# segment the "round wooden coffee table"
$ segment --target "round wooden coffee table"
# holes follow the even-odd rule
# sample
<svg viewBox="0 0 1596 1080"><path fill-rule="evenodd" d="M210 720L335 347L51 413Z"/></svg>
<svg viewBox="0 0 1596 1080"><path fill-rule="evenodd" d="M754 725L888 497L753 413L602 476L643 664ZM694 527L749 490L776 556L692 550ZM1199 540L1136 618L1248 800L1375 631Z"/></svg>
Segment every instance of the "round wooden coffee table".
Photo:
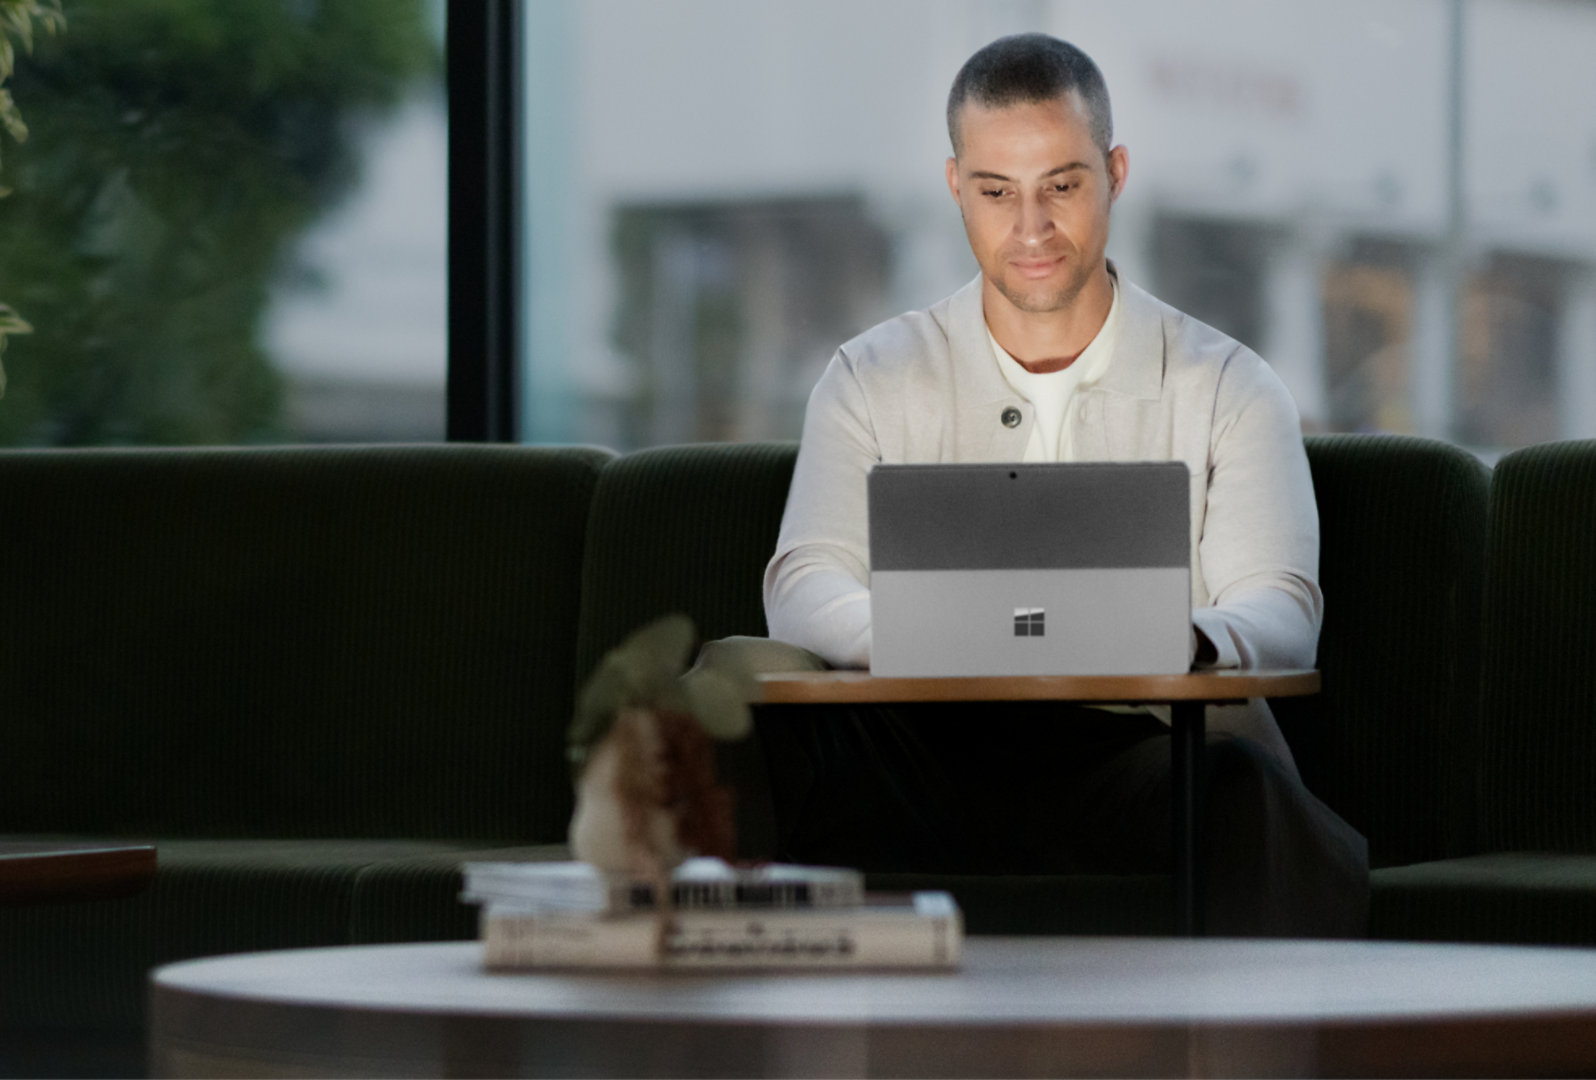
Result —
<svg viewBox="0 0 1596 1080"><path fill-rule="evenodd" d="M476 943L453 943L287 951L205 959L166 966L151 976L151 1065L156 1076L570 1076L1547 1075L1596 1073L1596 950L1354 942L1067 938L976 938L967 940L964 968L956 973L483 973Z"/></svg>

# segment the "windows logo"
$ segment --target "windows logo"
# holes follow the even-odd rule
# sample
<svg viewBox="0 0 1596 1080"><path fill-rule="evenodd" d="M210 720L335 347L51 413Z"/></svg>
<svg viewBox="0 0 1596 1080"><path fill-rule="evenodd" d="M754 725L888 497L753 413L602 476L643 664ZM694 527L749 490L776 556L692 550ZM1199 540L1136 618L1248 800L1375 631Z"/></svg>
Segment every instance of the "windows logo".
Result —
<svg viewBox="0 0 1596 1080"><path fill-rule="evenodd" d="M1014 636L1045 636L1045 609L1034 607L1016 607L1014 611Z"/></svg>

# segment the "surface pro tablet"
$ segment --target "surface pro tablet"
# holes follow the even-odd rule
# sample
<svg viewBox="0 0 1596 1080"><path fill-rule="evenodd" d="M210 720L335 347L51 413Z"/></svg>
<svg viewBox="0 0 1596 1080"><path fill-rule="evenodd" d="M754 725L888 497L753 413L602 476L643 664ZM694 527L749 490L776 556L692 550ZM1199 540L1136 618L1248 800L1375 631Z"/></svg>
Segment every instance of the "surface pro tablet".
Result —
<svg viewBox="0 0 1596 1080"><path fill-rule="evenodd" d="M1191 621L1189 471L1181 462L1095 463L877 465L868 476L868 516L871 569L872 673L881 676L1174 674L1188 671Z"/></svg>

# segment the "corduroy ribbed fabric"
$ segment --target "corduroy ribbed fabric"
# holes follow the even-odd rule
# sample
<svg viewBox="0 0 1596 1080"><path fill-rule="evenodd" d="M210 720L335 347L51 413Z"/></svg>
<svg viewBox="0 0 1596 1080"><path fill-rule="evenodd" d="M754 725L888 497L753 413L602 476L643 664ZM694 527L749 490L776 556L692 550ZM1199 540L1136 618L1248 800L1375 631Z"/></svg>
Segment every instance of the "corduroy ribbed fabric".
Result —
<svg viewBox="0 0 1596 1080"><path fill-rule="evenodd" d="M1493 477L1484 622L1483 726L1483 834L1488 849L1596 852L1596 440L1545 444L1510 453L1497 464Z"/></svg>
<svg viewBox="0 0 1596 1080"><path fill-rule="evenodd" d="M1387 435L1330 435L1306 439L1321 527L1320 583L1326 600L1318 657L1323 689L1316 697L1272 702L1309 789L1368 838L1372 865L1389 865L1470 853L1474 842L1478 626L1489 472L1473 455L1439 441Z"/></svg>
<svg viewBox="0 0 1596 1080"><path fill-rule="evenodd" d="M1416 940L1492 942L1596 946L1596 856L1586 855L1507 852L1376 870L1372 876L1371 937Z"/></svg>
<svg viewBox="0 0 1596 1080"><path fill-rule="evenodd" d="M148 889L132 897L80 903L5 908L0 930L0 1029L142 1031L145 979L152 966L199 956L268 949L341 945L351 941L356 878L368 867L396 860L410 861L429 856L444 863L456 859L448 843L386 840L163 840L158 843L159 873Z"/></svg>
<svg viewBox="0 0 1596 1080"><path fill-rule="evenodd" d="M571 800L562 749L571 706L580 565L589 501L607 450L510 447L390 447L10 452L0 455L0 686L9 781L0 788L0 831L172 837L462 837L523 842L562 838Z"/></svg>
<svg viewBox="0 0 1596 1080"><path fill-rule="evenodd" d="M774 549L797 451L796 443L753 443L673 446L640 451L615 460L603 469L593 500L582 579L582 607L577 652L578 686L602 656L637 628L662 615L679 611L693 618L703 641L734 635L765 635L762 589L764 567Z"/></svg>

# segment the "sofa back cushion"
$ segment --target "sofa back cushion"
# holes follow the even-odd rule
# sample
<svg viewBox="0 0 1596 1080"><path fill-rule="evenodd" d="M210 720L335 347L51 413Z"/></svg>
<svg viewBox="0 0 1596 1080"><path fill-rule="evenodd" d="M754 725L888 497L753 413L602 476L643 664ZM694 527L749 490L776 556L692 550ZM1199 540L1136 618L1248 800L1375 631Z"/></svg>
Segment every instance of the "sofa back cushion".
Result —
<svg viewBox="0 0 1596 1080"><path fill-rule="evenodd" d="M1510 453L1498 463L1493 477L1486 579L1482 710L1484 730L1483 779L1484 840L1488 848L1596 852L1596 592L1596 440L1545 444Z"/></svg>
<svg viewBox="0 0 1596 1080"><path fill-rule="evenodd" d="M775 546L797 451L796 443L686 444L644 450L617 459L604 467L594 498L583 571L582 610L577 651L578 680L585 680L601 656L636 628L665 613L682 612L693 618L704 641L736 634L765 635L761 578Z"/></svg>
<svg viewBox="0 0 1596 1080"><path fill-rule="evenodd" d="M1324 688L1318 697L1272 703L1309 787L1369 839L1373 864L1386 865L1459 854L1472 850L1475 814L1472 766L1476 749L1478 625L1489 470L1464 450L1438 441L1387 435L1328 435L1306 439L1321 525L1320 583L1326 600L1318 657Z"/></svg>
<svg viewBox="0 0 1596 1080"><path fill-rule="evenodd" d="M433 446L345 448L65 451L0 453L0 686L8 782L0 787L0 832L79 832L184 836L561 838L570 790L561 748L570 710L579 577L587 511L605 450Z"/></svg>

